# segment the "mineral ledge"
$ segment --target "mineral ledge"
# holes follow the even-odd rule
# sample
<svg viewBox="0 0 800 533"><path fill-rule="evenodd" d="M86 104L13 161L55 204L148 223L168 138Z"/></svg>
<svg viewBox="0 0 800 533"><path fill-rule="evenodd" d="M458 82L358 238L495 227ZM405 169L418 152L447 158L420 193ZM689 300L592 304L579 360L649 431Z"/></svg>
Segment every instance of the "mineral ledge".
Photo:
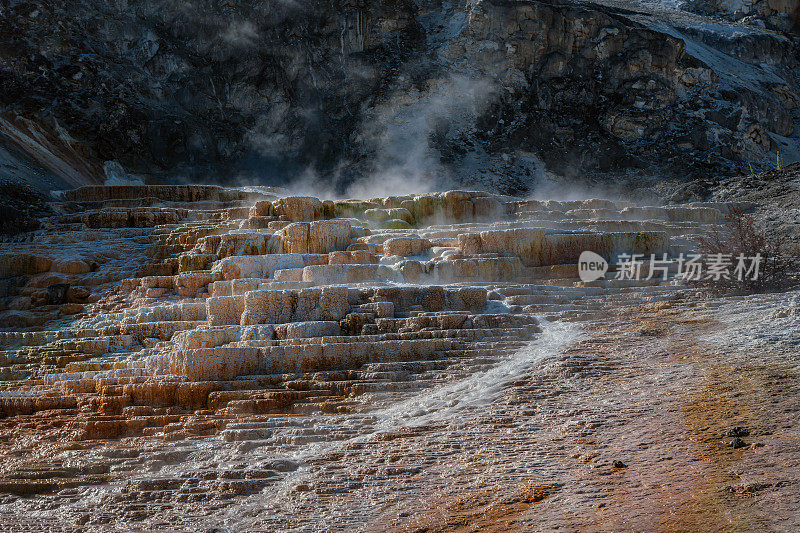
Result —
<svg viewBox="0 0 800 533"><path fill-rule="evenodd" d="M470 190L359 200L322 200L312 197L280 196L268 189L243 190L200 185L84 187L64 192L56 206L60 214L45 220L41 229L4 242L0 263L3 297L0 318L0 440L5 464L0 470L0 489L7 499L51 493L68 502L78 489L118 480L142 467L151 470L183 460L182 447L165 448L166 443L217 442L242 452L252 448L292 449L308 442L352 437L349 429L316 429L307 417L368 412L360 397L382 394L394 398L493 366L538 337L544 321L581 321L604 312L604 302L657 301L687 288L677 279L579 281L576 262L581 251L591 250L612 261L620 252L675 256L692 250L693 237L716 225L733 204L709 203L660 207L597 199L581 201L534 201ZM279 460L258 471L244 466L128 480L119 494L134 492L150 502L205 502L256 494L298 464ZM157 506L139 510L132 501L122 514L157 513Z"/></svg>

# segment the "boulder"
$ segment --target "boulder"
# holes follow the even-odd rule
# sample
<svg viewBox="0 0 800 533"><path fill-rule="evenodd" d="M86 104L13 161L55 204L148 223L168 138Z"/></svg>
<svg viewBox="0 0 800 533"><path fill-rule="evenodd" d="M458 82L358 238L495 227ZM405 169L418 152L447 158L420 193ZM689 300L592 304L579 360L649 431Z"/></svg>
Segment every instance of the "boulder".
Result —
<svg viewBox="0 0 800 533"><path fill-rule="evenodd" d="M386 240L383 245L384 254L389 255L406 256L416 256L426 254L431 247L431 242L427 239L416 237L397 237Z"/></svg>
<svg viewBox="0 0 800 533"><path fill-rule="evenodd" d="M273 202L273 211L276 216L284 216L288 220L293 222L304 221L312 221L322 219L324 214L323 202L316 198L312 197L290 196L279 199Z"/></svg>

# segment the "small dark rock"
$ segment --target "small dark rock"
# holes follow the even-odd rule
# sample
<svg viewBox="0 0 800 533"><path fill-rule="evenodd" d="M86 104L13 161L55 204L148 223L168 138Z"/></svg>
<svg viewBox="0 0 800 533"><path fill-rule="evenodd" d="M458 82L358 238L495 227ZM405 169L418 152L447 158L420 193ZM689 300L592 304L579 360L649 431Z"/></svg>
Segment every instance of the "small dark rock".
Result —
<svg viewBox="0 0 800 533"><path fill-rule="evenodd" d="M625 463L619 460L614 460L613 463L614 468L626 468L627 466Z"/></svg>
<svg viewBox="0 0 800 533"><path fill-rule="evenodd" d="M737 437L735 437L731 442L730 447L731 445L734 449L738 449L746 446L747 445L741 438Z"/></svg>
<svg viewBox="0 0 800 533"><path fill-rule="evenodd" d="M71 284L63 283L57 283L47 287L47 295L46 300L48 305L60 305L67 302L67 294Z"/></svg>
<svg viewBox="0 0 800 533"><path fill-rule="evenodd" d="M746 427L736 426L730 429L727 434L728 437L745 437L750 435L750 431Z"/></svg>

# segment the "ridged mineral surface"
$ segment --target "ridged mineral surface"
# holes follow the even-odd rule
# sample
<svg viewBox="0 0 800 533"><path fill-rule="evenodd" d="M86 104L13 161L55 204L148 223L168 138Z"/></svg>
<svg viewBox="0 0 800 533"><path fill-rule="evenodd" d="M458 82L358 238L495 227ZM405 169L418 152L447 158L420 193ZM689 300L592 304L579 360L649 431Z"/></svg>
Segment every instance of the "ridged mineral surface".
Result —
<svg viewBox="0 0 800 533"><path fill-rule="evenodd" d="M725 413L768 441L753 403L737 408L736 393L760 404L765 387L797 389L777 360L763 388L750 387L743 369L739 390L704 391L705 372L727 373L738 367L729 361L708 369L703 352L725 352L730 359L749 345L730 334L695 292L673 276L678 265L672 262L668 278L579 280L578 255L588 249L613 262L623 253L672 258L693 250L693 238L714 228L732 207L749 208L747 204L719 203L649 206L606 200L536 201L471 191L337 201L210 186L128 186L80 188L67 191L40 229L4 242L0 262L3 297L0 319L0 521L15 529L232 529L340 528L453 529L471 523L526 529L543 519L552 528L605 524L610 528L710 528L705 515L717 506L742 510L715 492L700 497L682 484L700 483L711 464L734 493L761 490L760 480L734 480L740 452L717 445L727 428L713 413ZM659 502L670 497L691 499L676 518ZM700 332L719 334L716 346L696 339ZM557 511L571 497L574 515ZM797 501L776 511L790 517ZM749 517L758 525L762 515L751 509ZM744 317L755 332L759 321ZM775 425L792 413L782 410Z"/></svg>

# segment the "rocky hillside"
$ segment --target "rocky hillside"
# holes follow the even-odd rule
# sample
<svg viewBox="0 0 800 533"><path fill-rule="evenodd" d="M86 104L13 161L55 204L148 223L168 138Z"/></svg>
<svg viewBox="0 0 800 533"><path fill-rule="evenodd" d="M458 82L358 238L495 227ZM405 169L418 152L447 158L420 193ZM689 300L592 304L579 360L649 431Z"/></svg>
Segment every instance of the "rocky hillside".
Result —
<svg viewBox="0 0 800 533"><path fill-rule="evenodd" d="M82 144L99 166L110 159L154 181L195 180L228 183L285 184L300 175L315 177L340 190L353 181L374 177L363 189L401 184L406 190L461 183L513 192L533 187L546 170L557 175L597 178L717 177L767 168L779 153L785 163L800 159L800 142L795 127L798 103L797 0L654 2L615 1L481 0L462 2L431 0L326 0L134 2L89 0L28 2L11 0L0 7L0 110L10 119L21 116ZM3 147L15 141L3 135Z"/></svg>

